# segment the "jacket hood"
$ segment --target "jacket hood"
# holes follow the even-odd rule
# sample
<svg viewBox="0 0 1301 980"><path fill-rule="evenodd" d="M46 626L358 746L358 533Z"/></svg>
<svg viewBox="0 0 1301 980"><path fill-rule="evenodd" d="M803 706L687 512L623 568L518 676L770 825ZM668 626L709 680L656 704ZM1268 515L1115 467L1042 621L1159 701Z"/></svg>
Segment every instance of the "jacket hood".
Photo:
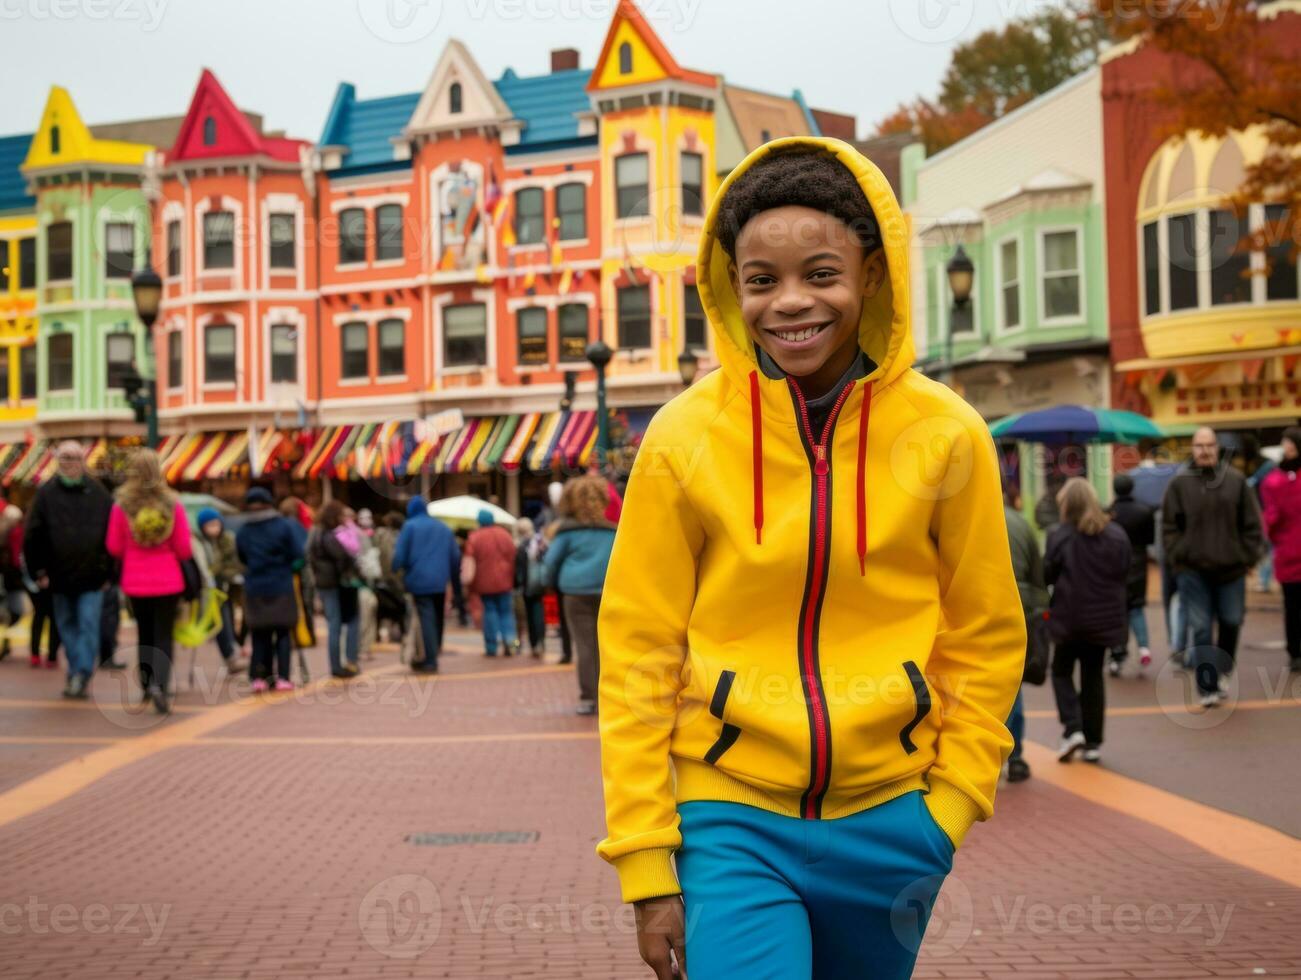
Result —
<svg viewBox="0 0 1301 980"><path fill-rule="evenodd" d="M417 496L410 500L407 506L407 514L408 518L427 515L427 510L428 504L422 496Z"/></svg>
<svg viewBox="0 0 1301 980"><path fill-rule="evenodd" d="M864 303L859 325L859 346L877 366L866 378L880 389L912 366L915 354L911 328L909 294L909 227L890 185L877 166L844 141L829 138L795 137L772 140L750 153L723 182L713 200L707 216L697 260L697 284L703 306L715 335L717 355L730 380L741 392L749 392L748 374L759 366L728 272L731 259L718 240L716 228L720 204L730 186L738 177L773 152L799 147L821 150L832 155L852 173L863 190L879 224L888 270L887 281L874 297Z"/></svg>

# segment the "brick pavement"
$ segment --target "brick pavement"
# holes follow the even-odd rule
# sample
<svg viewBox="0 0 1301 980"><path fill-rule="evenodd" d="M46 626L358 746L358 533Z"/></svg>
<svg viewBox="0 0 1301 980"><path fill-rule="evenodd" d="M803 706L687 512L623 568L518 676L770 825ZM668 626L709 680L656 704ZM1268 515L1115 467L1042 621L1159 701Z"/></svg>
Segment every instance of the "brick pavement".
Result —
<svg viewBox="0 0 1301 980"><path fill-rule="evenodd" d="M366 685L328 684L249 712L117 768L70 796L0 827L0 972L5 978L520 977L645 977L613 875L592 853L602 831L595 722L571 714L576 692L571 673L529 660L486 662L462 634L440 680L411 679L381 654ZM1044 779L1000 789L998 817L973 831L946 886L919 961L918 978L1301 976L1301 890L1224 860L1151 822L1088 801ZM135 728L106 692L106 711L30 706L57 693L61 677L0 662L0 738L157 739L242 700L238 684L181 693L172 719ZM102 746L0 742L0 791ZM418 834L454 835L435 847L415 843ZM494 832L512 835L498 842L471 836Z"/></svg>

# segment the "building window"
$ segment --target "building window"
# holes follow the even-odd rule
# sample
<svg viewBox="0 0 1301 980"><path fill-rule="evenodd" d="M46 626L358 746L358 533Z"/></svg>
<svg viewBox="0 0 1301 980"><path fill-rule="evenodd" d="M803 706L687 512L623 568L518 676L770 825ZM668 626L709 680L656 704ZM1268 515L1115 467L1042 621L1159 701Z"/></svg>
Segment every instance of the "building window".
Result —
<svg viewBox="0 0 1301 980"><path fill-rule="evenodd" d="M273 324L271 328L270 363L270 383L296 384L298 380L298 336L296 327L291 324Z"/></svg>
<svg viewBox="0 0 1301 980"><path fill-rule="evenodd" d="M236 339L235 326L228 324L213 324L206 327L204 333L204 379L206 384L219 383L233 383L236 379Z"/></svg>
<svg viewBox="0 0 1301 980"><path fill-rule="evenodd" d="M36 289L36 238L19 238L18 243L18 289Z"/></svg>
<svg viewBox="0 0 1301 980"><path fill-rule="evenodd" d="M36 399L38 392L38 351L34 343L19 349L20 389L20 398L24 400Z"/></svg>
<svg viewBox="0 0 1301 980"><path fill-rule="evenodd" d="M209 116L204 119L203 128L203 145L208 146L214 146L217 142L217 129L215 117Z"/></svg>
<svg viewBox="0 0 1301 980"><path fill-rule="evenodd" d="M1079 237L1078 230L1044 232L1041 239L1042 266L1043 317L1045 321L1078 317L1082 310Z"/></svg>
<svg viewBox="0 0 1301 980"><path fill-rule="evenodd" d="M341 329L341 379L360 379L369 377L369 326L363 322L344 323Z"/></svg>
<svg viewBox="0 0 1301 980"><path fill-rule="evenodd" d="M10 404L10 354L8 349L0 350L0 405Z"/></svg>
<svg viewBox="0 0 1301 980"><path fill-rule="evenodd" d="M66 391L74 388L74 336L69 332L50 333L47 343L48 362L47 367L47 390L52 391Z"/></svg>
<svg viewBox="0 0 1301 980"><path fill-rule="evenodd" d="M339 219L340 240L339 245L339 264L365 263L366 259L366 212L359 208L350 208L340 212Z"/></svg>
<svg viewBox="0 0 1301 980"><path fill-rule="evenodd" d="M587 306L580 304L565 304L558 308L559 360L563 362L580 362L585 360L589 334L589 314Z"/></svg>
<svg viewBox="0 0 1301 980"><path fill-rule="evenodd" d="M397 260L403 259L403 210L401 204L385 204L376 209L376 228L377 234L376 261Z"/></svg>
<svg viewBox="0 0 1301 980"><path fill-rule="evenodd" d="M183 387L183 362L184 336L182 330L173 330L167 333L167 388L176 390Z"/></svg>
<svg viewBox="0 0 1301 980"><path fill-rule="evenodd" d="M615 161L616 196L616 218L644 216L649 214L649 193L648 189L649 173L649 162L647 153L633 153L618 157Z"/></svg>
<svg viewBox="0 0 1301 980"><path fill-rule="evenodd" d="M134 266L134 226L128 223L110 223L105 226L105 277L112 279L130 279Z"/></svg>
<svg viewBox="0 0 1301 980"><path fill-rule="evenodd" d="M707 348L706 332L707 322L696 285L684 284L683 295L684 323L683 335L685 348L693 350L702 350Z"/></svg>
<svg viewBox="0 0 1301 980"><path fill-rule="evenodd" d="M518 364L532 366L549 364L547 345L547 312L545 308L532 307L519 309L516 314L518 343Z"/></svg>
<svg viewBox="0 0 1301 980"><path fill-rule="evenodd" d="M1167 220L1167 273L1169 293L1169 307L1171 311L1198 307L1198 291L1196 214L1171 215Z"/></svg>
<svg viewBox="0 0 1301 980"><path fill-rule="evenodd" d="M651 347L651 314L649 286L631 286L617 289L618 346L622 349L645 348Z"/></svg>
<svg viewBox="0 0 1301 980"><path fill-rule="evenodd" d="M1159 230L1157 222L1151 222L1143 226L1143 251L1144 311L1147 316L1159 313L1161 308L1160 283L1160 269Z"/></svg>
<svg viewBox="0 0 1301 980"><path fill-rule="evenodd" d="M1014 238L1002 242L999 247L1000 274L999 310L1002 328L1006 330L1014 330L1021 326L1021 303L1019 283L1019 242Z"/></svg>
<svg viewBox="0 0 1301 980"><path fill-rule="evenodd" d="M626 75L631 73L633 69L633 54L631 44L626 41L621 43L618 52L620 73Z"/></svg>
<svg viewBox="0 0 1301 980"><path fill-rule="evenodd" d="M681 154L681 204L683 215L703 215L703 156L697 153L685 152Z"/></svg>
<svg viewBox="0 0 1301 980"><path fill-rule="evenodd" d="M3 276L3 281L0 281L0 291L7 291L11 288L17 271L13 263L14 251L9 241L0 239L0 272Z"/></svg>
<svg viewBox="0 0 1301 980"><path fill-rule="evenodd" d="M269 267L274 270L294 270L296 266L296 216L291 213L271 213L269 217Z"/></svg>
<svg viewBox="0 0 1301 980"><path fill-rule="evenodd" d="M555 193L555 208L559 223L559 238L563 241L581 240L587 238L586 225L586 188L583 184L571 183L558 186Z"/></svg>
<svg viewBox="0 0 1301 980"><path fill-rule="evenodd" d="M1286 235L1279 235L1280 240L1268 246L1266 250L1266 260L1268 268L1266 283L1266 300L1294 300L1298 298L1298 288L1297 265L1292 255L1292 244ZM1267 224L1277 225L1286 219L1288 208L1284 205L1271 204L1264 207L1264 216Z"/></svg>
<svg viewBox="0 0 1301 980"><path fill-rule="evenodd" d="M52 223L47 227L47 281L60 282L72 280L74 272L72 223L64 221Z"/></svg>
<svg viewBox="0 0 1301 980"><path fill-rule="evenodd" d="M541 243L544 238L544 192L537 188L529 188L515 192L515 231L518 244L523 245Z"/></svg>
<svg viewBox="0 0 1301 980"><path fill-rule="evenodd" d="M482 304L465 304L445 307L443 313L444 351L443 363L445 367L487 366L487 325L486 306Z"/></svg>
<svg viewBox="0 0 1301 980"><path fill-rule="evenodd" d="M124 387L124 378L135 373L134 359L135 351L135 337L129 333L111 333L106 336L106 386L110 389L120 389Z"/></svg>
<svg viewBox="0 0 1301 980"><path fill-rule="evenodd" d="M205 214L203 220L204 242L204 270L234 269L234 213L229 211L213 211Z"/></svg>
<svg viewBox="0 0 1301 980"><path fill-rule="evenodd" d="M169 278L179 277L181 273L181 223L179 219L168 221L166 227L166 271Z"/></svg>
<svg viewBox="0 0 1301 980"><path fill-rule="evenodd" d="M449 88L449 114L458 114L462 112L463 92L461 83L457 82L453 82Z"/></svg>
<svg viewBox="0 0 1301 980"><path fill-rule="evenodd" d="M61 151L60 127L57 125L50 126L49 135L50 153L57 156Z"/></svg>
<svg viewBox="0 0 1301 980"><path fill-rule="evenodd" d="M395 377L404 376L406 372L405 352L406 332L406 323L399 319L386 319L379 322L377 329L378 333L378 375L386 377Z"/></svg>
<svg viewBox="0 0 1301 980"><path fill-rule="evenodd" d="M1250 253L1238 248L1246 229L1246 221L1238 219L1231 210L1216 210L1209 213L1211 296L1211 305L1221 305L1251 302L1252 281L1247 276L1250 266Z"/></svg>

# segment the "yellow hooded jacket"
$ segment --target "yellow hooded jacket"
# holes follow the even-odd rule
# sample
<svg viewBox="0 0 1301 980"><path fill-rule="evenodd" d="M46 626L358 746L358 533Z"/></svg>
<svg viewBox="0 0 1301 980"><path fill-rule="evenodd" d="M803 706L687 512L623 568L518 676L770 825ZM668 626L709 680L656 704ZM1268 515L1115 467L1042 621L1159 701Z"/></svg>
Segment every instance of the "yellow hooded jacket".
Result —
<svg viewBox="0 0 1301 980"><path fill-rule="evenodd" d="M983 419L951 390L912 371L907 224L882 172L847 144L833 139L793 138L770 142L749 155L723 184L710 209L697 263L699 289L722 366L663 407L649 426L628 486L600 609L600 727L608 835L597 852L617 868L625 902L679 892L670 854L681 844L676 803L694 800L733 801L808 820L847 816L918 789L956 848L973 822L990 816L1000 768L1012 744L1004 724L1022 677L1026 633L1005 530L996 450ZM718 205L732 180L776 148L814 146L833 153L857 178L880 224L889 271L888 283L864 305L858 338L876 368L844 390L822 433L810 433L798 388L761 372L728 276L728 257L714 234Z"/></svg>

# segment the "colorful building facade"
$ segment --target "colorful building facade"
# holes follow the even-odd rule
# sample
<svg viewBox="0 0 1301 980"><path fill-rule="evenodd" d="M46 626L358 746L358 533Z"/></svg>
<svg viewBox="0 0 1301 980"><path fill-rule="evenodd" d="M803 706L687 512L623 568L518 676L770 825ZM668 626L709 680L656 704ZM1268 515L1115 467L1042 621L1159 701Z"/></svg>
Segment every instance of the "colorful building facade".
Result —
<svg viewBox="0 0 1301 980"><path fill-rule="evenodd" d="M37 236L36 200L28 191L19 168L28 151L32 137L28 134L0 138L0 442L12 443L23 439L25 426L36 418L37 378L36 358Z"/></svg>

